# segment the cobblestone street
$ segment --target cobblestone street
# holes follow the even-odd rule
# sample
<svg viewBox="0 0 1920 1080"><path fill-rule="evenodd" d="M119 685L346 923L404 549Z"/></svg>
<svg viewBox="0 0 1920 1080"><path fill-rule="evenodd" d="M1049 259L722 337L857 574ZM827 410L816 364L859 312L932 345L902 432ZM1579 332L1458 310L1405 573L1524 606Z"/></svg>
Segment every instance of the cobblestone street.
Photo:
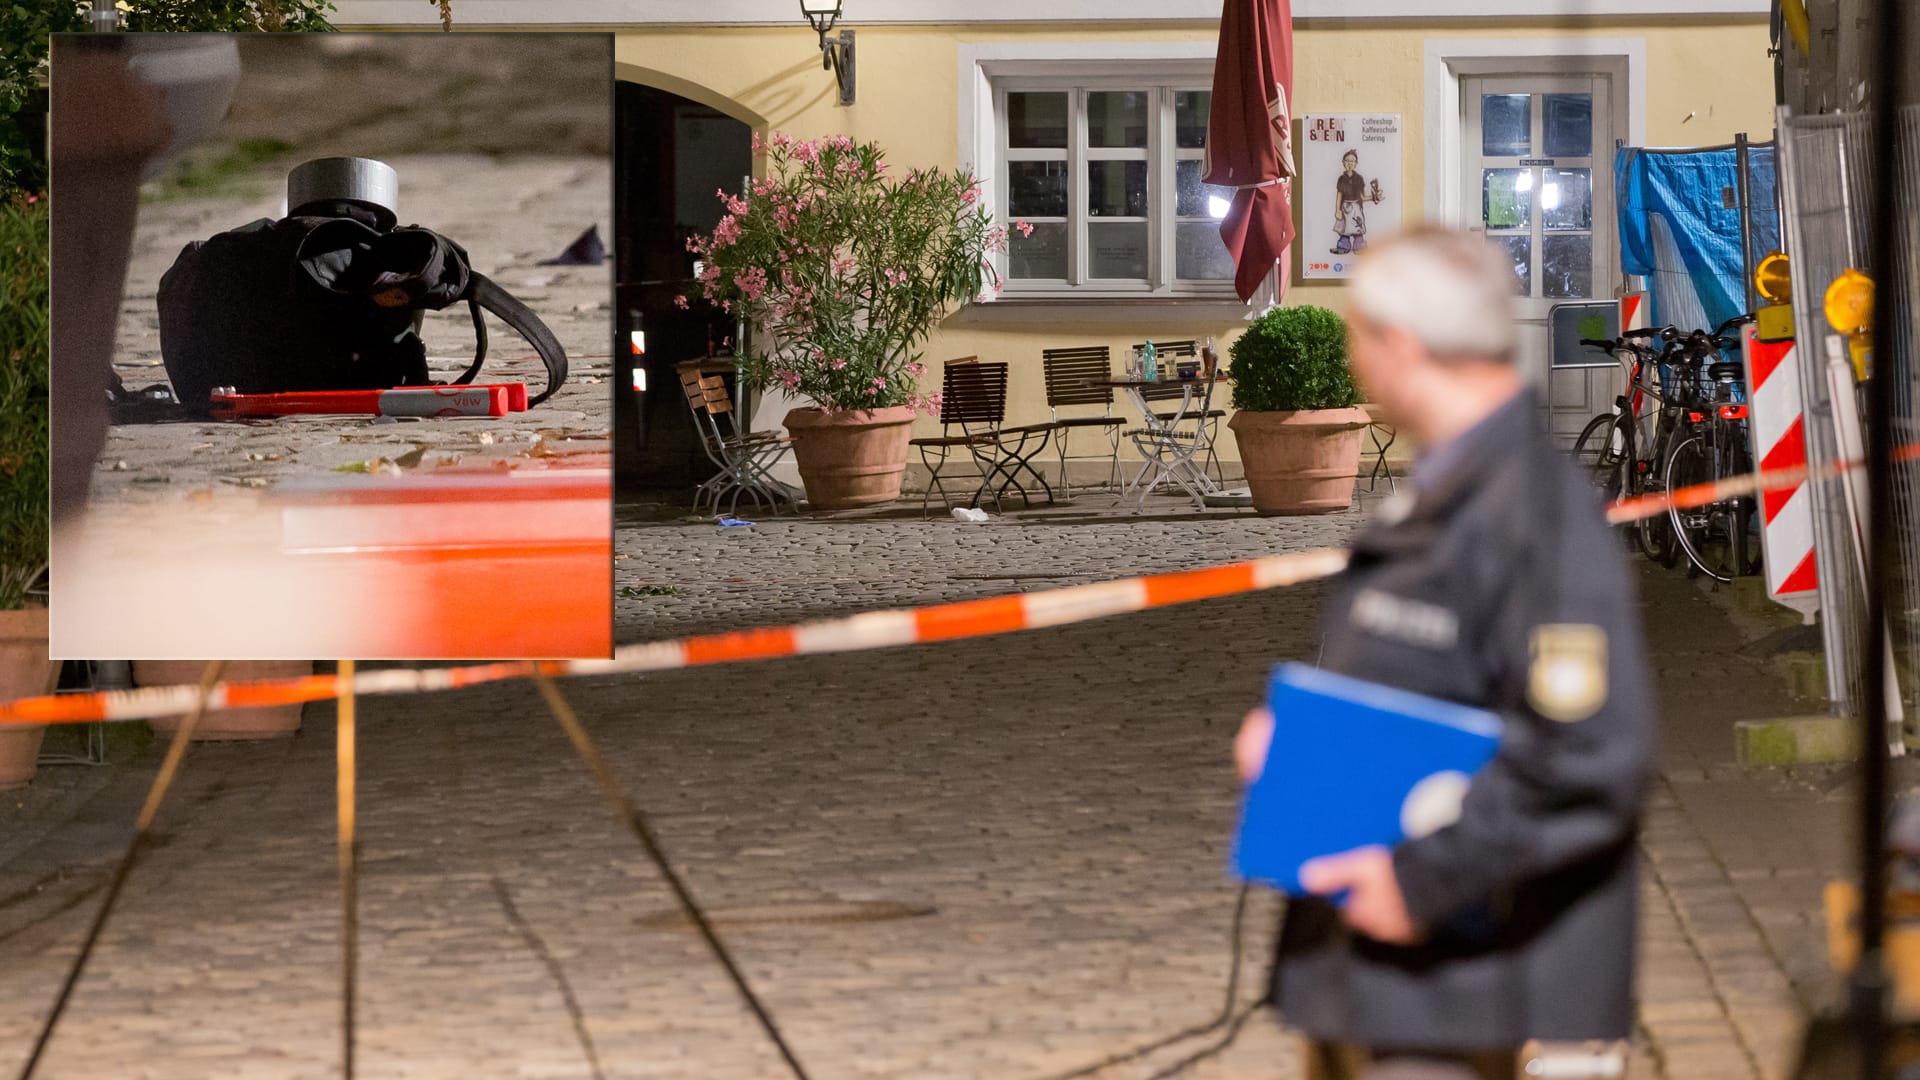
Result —
<svg viewBox="0 0 1920 1080"><path fill-rule="evenodd" d="M994 639L568 684L566 689L815 1076L1041 1079L1219 1014L1226 984L1235 889L1223 869L1237 797L1228 744L1272 661L1315 657L1316 586ZM627 832L612 818L532 687L512 683L429 698L367 700L361 705L362 1077L772 1077L781 1067ZM1802 712L1762 641L1770 626L1675 574L1648 569L1642 578L1667 734L1662 778L1645 824L1643 1019L1632 1075L1690 1080L1783 1076L1802 1013L1826 994L1819 889L1846 867L1847 769L1745 771L1733 764L1732 721ZM333 708L314 705L292 741L196 746L160 825L163 841L133 878L41 1075L60 1078L284 1078L338 1076L338 897L333 873ZM626 642L1113 578L1346 541L1362 515L1306 519L1196 514L1062 521L786 520L727 530L628 515L617 536L617 638ZM0 960L10 991L0 1009L0 1072L21 1060L82 934L159 755L152 745L97 770L52 769L0 816ZM1262 1014L1229 1050L1188 1074L1200 1078L1297 1078L1291 1041ZM1256 893L1246 921L1241 1002L1260 995L1277 905ZM1102 1075L1146 1076L1206 1039Z"/></svg>

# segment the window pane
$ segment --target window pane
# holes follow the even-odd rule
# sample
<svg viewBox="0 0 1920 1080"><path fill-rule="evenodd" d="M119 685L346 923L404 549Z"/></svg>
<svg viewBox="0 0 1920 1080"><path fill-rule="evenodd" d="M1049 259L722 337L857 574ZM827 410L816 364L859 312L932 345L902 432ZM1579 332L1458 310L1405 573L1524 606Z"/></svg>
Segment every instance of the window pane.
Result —
<svg viewBox="0 0 1920 1080"><path fill-rule="evenodd" d="M1185 149L1197 149L1205 146L1210 108L1210 91L1180 91L1175 93L1176 129L1176 146Z"/></svg>
<svg viewBox="0 0 1920 1080"><path fill-rule="evenodd" d="M1145 217L1148 213L1148 163L1144 161L1094 161L1089 163L1088 214L1100 217Z"/></svg>
<svg viewBox="0 0 1920 1080"><path fill-rule="evenodd" d="M1009 277L1013 279L1037 279L1064 280L1068 275L1068 226L1063 223L1038 223L1033 225L1031 236L1024 236L1016 230L1009 233Z"/></svg>
<svg viewBox="0 0 1920 1080"><path fill-rule="evenodd" d="M1592 228L1591 169L1564 170L1560 169L1546 169L1543 175L1541 196L1542 224L1545 230L1588 230Z"/></svg>
<svg viewBox="0 0 1920 1080"><path fill-rule="evenodd" d="M1087 98L1089 145L1095 147L1117 147L1142 148L1147 147L1149 94L1143 91L1120 92L1102 91L1088 93Z"/></svg>
<svg viewBox="0 0 1920 1080"><path fill-rule="evenodd" d="M1492 157L1517 157L1529 155L1531 147L1531 94L1486 94L1481 98L1481 118L1483 141L1482 154Z"/></svg>
<svg viewBox="0 0 1920 1080"><path fill-rule="evenodd" d="M1545 237L1542 244L1542 287L1544 297L1560 299L1586 298L1592 295L1592 239L1590 235L1558 235Z"/></svg>
<svg viewBox="0 0 1920 1080"><path fill-rule="evenodd" d="M1013 217L1065 217L1068 213L1068 164L1064 161L1016 161L1008 163L1009 215Z"/></svg>
<svg viewBox="0 0 1920 1080"><path fill-rule="evenodd" d="M1219 227L1211 222L1177 223L1175 237L1176 259L1176 277L1188 280L1213 279L1230 279L1235 269L1230 253L1220 235Z"/></svg>
<svg viewBox="0 0 1920 1080"><path fill-rule="evenodd" d="M1007 94L1008 146L1019 148L1065 148L1068 144L1068 95L1063 92L1015 92Z"/></svg>
<svg viewBox="0 0 1920 1080"><path fill-rule="evenodd" d="M1530 224L1531 196L1535 171L1525 168L1483 169L1483 224L1490 229L1524 228Z"/></svg>
<svg viewBox="0 0 1920 1080"><path fill-rule="evenodd" d="M1550 157L1587 157L1593 155L1592 124L1592 100L1590 94L1543 94L1543 138L1545 154Z"/></svg>
<svg viewBox="0 0 1920 1080"><path fill-rule="evenodd" d="M1531 287L1531 237L1524 235L1511 236L1492 236L1487 239L1505 254L1513 267L1516 278L1516 294L1523 296L1528 295Z"/></svg>
<svg viewBox="0 0 1920 1080"><path fill-rule="evenodd" d="M1196 160L1176 161L1176 214L1182 217L1207 217L1217 220L1224 218L1234 195L1233 188L1202 183L1203 162Z"/></svg>
<svg viewBox="0 0 1920 1080"><path fill-rule="evenodd" d="M1146 222L1132 223L1089 223L1088 230L1090 251L1089 276L1093 278L1120 278L1145 279L1148 273L1149 226Z"/></svg>

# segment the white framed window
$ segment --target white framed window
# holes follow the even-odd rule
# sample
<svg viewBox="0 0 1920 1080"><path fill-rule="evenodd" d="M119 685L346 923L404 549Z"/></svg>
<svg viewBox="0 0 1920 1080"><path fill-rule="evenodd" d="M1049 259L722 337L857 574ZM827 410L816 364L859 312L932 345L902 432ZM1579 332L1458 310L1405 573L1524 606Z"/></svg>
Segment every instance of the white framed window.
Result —
<svg viewBox="0 0 1920 1080"><path fill-rule="evenodd" d="M1157 73L1136 63L1075 66L1071 73L1004 75L991 79L995 218L1032 225L1031 236L1013 231L999 265L1008 298L1230 297L1233 263L1218 233L1233 191L1201 183L1212 74L1191 64L1165 67Z"/></svg>
<svg viewBox="0 0 1920 1080"><path fill-rule="evenodd" d="M1552 303L1606 297L1612 293L1614 212L1611 176L1612 132L1610 79L1604 75L1469 77L1462 80L1464 188L1470 198L1469 227L1500 249L1516 274L1516 291L1527 311L1542 314Z"/></svg>

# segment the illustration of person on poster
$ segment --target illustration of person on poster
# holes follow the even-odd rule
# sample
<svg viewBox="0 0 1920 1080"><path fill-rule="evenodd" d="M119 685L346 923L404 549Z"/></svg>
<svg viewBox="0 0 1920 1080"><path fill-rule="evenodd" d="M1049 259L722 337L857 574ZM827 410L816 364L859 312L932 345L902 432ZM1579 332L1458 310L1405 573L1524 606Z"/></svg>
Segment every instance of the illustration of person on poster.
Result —
<svg viewBox="0 0 1920 1080"><path fill-rule="evenodd" d="M1382 203L1384 196L1377 178L1370 183L1358 172L1359 161L1357 149L1348 149L1342 157L1342 172L1336 180L1335 221L1336 244L1329 253L1338 255L1355 253L1365 249L1367 229L1366 205Z"/></svg>

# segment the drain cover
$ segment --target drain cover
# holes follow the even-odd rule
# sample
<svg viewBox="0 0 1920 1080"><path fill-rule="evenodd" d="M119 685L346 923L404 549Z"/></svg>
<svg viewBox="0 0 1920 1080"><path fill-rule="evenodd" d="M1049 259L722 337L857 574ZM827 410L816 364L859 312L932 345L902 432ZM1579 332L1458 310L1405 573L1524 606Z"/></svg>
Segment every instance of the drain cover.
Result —
<svg viewBox="0 0 1920 1080"><path fill-rule="evenodd" d="M888 901L821 901L711 908L704 910L708 921L717 928L748 928L762 926L872 923L928 916L936 914L936 907ZM643 927L660 930L693 930L694 924L684 913L677 908L644 915L637 921Z"/></svg>

